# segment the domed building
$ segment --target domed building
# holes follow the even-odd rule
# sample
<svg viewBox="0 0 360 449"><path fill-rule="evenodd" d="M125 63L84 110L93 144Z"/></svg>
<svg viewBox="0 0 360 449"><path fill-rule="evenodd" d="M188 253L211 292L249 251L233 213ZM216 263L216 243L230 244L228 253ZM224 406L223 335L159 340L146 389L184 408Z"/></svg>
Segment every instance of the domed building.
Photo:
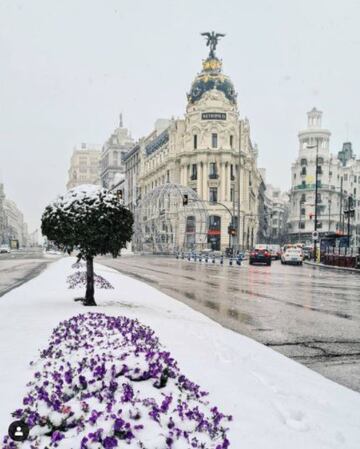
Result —
<svg viewBox="0 0 360 449"><path fill-rule="evenodd" d="M257 232L258 214L258 190L260 182L260 175L257 168L257 150L250 140L250 126L248 120L239 118L237 95L231 79L222 72L222 61L214 54L216 45L211 48L209 56L202 62L202 70L195 78L187 95L186 113L183 119L173 119L160 129L156 129L139 143L140 165L136 188L140 195L138 201L145 197L152 190L165 183L173 183L190 188L206 206L208 211L208 228L206 238L203 242L203 247L208 247L214 250L224 250L228 247L239 248L248 248L254 245ZM184 231L188 238L179 237L179 249L190 249L196 241L190 234L196 230L192 220L188 216L189 226L185 224ZM134 189L133 185L127 189Z"/></svg>

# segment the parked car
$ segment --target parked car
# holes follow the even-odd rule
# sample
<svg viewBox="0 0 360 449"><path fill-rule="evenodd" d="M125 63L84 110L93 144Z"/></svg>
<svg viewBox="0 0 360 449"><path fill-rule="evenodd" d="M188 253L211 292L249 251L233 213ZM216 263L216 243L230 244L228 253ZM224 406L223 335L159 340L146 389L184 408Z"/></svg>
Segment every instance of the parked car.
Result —
<svg viewBox="0 0 360 449"><path fill-rule="evenodd" d="M9 253L11 252L10 247L9 245L5 244L4 244L0 246L0 253Z"/></svg>
<svg viewBox="0 0 360 449"><path fill-rule="evenodd" d="M271 253L266 249L254 249L250 254L249 259L249 263L250 265L257 264L265 264L269 266L271 265L272 260Z"/></svg>
<svg viewBox="0 0 360 449"><path fill-rule="evenodd" d="M281 258L281 263L283 264L287 264L302 265L303 261L303 253L301 248L297 248L295 247L291 248L288 248L282 253Z"/></svg>

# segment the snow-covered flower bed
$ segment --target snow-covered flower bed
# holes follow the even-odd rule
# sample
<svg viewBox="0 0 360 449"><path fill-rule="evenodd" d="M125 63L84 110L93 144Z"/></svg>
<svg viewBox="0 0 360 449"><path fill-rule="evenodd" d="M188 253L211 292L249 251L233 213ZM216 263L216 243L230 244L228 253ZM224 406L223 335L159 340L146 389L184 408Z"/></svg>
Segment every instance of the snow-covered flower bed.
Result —
<svg viewBox="0 0 360 449"><path fill-rule="evenodd" d="M48 347L42 351L38 360L32 363L33 377L28 385L29 389L23 401L23 407L13 413L14 418L23 420L31 427L29 439L24 443L14 443L6 435L2 449L42 449L54 447L61 449L111 449L115 448L160 449L186 449L190 448L213 449L225 449L229 447L226 426L232 417L223 415L216 407L210 406L203 391L180 372L176 362L162 346L152 330L135 320L124 317L111 317L101 313L89 313L78 315L59 324L52 333Z"/></svg>
<svg viewBox="0 0 360 449"><path fill-rule="evenodd" d="M70 274L67 278L68 288L73 289L81 287L86 286L87 282L87 275L85 271L77 271L71 275ZM104 289L112 289L114 288L110 282L106 280L103 276L98 275L94 272L94 284L97 288Z"/></svg>

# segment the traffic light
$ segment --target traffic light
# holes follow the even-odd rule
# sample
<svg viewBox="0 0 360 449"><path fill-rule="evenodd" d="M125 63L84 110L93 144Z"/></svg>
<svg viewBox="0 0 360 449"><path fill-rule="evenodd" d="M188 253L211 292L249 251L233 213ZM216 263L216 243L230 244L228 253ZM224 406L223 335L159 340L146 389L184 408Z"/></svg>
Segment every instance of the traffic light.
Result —
<svg viewBox="0 0 360 449"><path fill-rule="evenodd" d="M119 201L123 199L123 193L121 189L120 189L116 191L116 194Z"/></svg>
<svg viewBox="0 0 360 449"><path fill-rule="evenodd" d="M189 205L188 204L189 199L188 198L188 194L184 194L183 197L183 206Z"/></svg>

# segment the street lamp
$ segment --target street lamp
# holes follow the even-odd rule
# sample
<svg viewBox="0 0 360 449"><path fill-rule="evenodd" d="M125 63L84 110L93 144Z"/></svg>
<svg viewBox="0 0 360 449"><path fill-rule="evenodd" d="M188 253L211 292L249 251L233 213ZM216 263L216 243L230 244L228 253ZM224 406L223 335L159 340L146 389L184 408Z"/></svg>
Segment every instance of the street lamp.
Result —
<svg viewBox="0 0 360 449"><path fill-rule="evenodd" d="M315 206L314 227L314 235L316 235L317 229L317 224L318 204L318 156L319 144L319 140L320 139L316 138L316 145L307 146L308 149L311 149L316 148L315 172ZM316 247L317 239L314 238L314 247L313 251L314 261L316 261Z"/></svg>

